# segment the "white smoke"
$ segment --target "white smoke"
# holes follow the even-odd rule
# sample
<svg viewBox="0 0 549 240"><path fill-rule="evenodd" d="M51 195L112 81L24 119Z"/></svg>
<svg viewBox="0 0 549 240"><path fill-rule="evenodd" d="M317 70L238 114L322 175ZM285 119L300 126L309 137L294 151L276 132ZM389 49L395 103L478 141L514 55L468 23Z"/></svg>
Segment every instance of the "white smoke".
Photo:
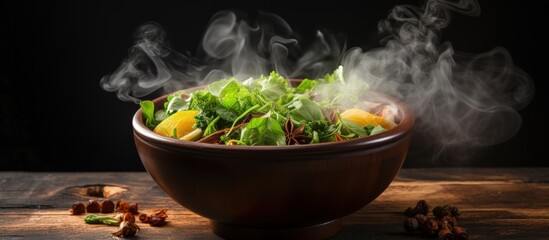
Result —
<svg viewBox="0 0 549 240"><path fill-rule="evenodd" d="M422 138L418 144L429 147L439 153L446 148L451 148L455 159L467 158L469 147L479 147L493 145L506 141L515 135L521 126L521 118L517 111L526 105L532 98L534 91L533 83L527 74L513 64L510 54L504 48L495 48L489 52L476 55L456 52L449 42L439 43L440 30L448 26L452 11L474 16L480 14L480 9L476 1L427 1L423 8L412 6L397 6L391 12L388 18L379 23L380 30L389 34L384 47L364 52L357 48L347 51L343 60L344 64L353 67L347 68L347 78L366 80L372 89L385 92L402 99L412 108L417 118L415 129Z"/></svg>
<svg viewBox="0 0 549 240"><path fill-rule="evenodd" d="M380 48L364 50L356 47L349 49L332 34L319 31L314 42L308 48L303 48L288 23L278 16L270 13L260 13L254 25L240 19L236 12L222 11L213 16L195 55L179 53L170 48L165 39L166 34L158 23L146 23L136 31L136 42L129 56L115 72L102 78L101 87L108 91L116 91L121 100L138 103L140 99L160 89L166 92L203 84L231 76L243 80L249 77L265 75L274 70L288 78L304 77L316 78L334 70L338 65L343 65L346 81L362 84L366 82L372 90L381 91L402 99L412 108L416 117L416 138L413 144L427 147L435 155L450 149L456 159L465 158L469 148L493 145L506 141L514 136L521 126L521 118L517 111L528 104L534 93L533 83L526 73L514 66L510 55L505 49L496 47L490 52L479 54L462 53L454 50L450 42L440 42L440 32L449 25L453 12L477 17L480 13L480 8L476 0L428 0L423 6L399 5L392 9L387 18L379 22L380 33L386 35Z"/></svg>
<svg viewBox="0 0 549 240"><path fill-rule="evenodd" d="M344 50L343 44L336 40L334 35L326 35L319 30L315 41L306 49L301 48L289 24L277 15L269 13L261 13L258 18L256 27L238 18L234 11L221 11L213 16L201 42L202 43L195 56L188 54L182 54L170 48L165 37L166 33L158 23L147 23L138 28L135 35L135 44L132 48L128 57L114 73L105 76L100 80L100 85L104 90L118 93L118 97L124 101L139 103L142 98L160 89L166 93L193 86L206 84L213 81L232 76L242 80L262 75L267 75L273 70L288 78L306 77L316 78L336 68Z"/></svg>

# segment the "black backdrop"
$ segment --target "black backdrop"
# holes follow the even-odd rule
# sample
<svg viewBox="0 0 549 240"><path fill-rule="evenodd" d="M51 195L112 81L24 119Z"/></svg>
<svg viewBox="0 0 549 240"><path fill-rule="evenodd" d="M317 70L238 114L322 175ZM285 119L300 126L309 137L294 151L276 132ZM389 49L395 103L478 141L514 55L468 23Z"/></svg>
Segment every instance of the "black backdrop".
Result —
<svg viewBox="0 0 549 240"><path fill-rule="evenodd" d="M257 1L250 3L202 0L196 1L81 1L26 3L2 3L1 14L0 119L0 170L63 171L110 170L144 170L133 145L131 118L139 106L118 100L116 94L104 91L99 86L99 78L114 71L126 56L133 42L132 35L137 27L147 21L155 21L164 26L175 50L194 52L209 20L216 11L227 9L240 9L252 16L260 10L281 15L300 35L313 35L315 30L322 27L346 34L349 46L371 47L378 44L376 26L378 21L386 17L389 10L396 4L407 3L417 5L418 1L349 1L345 0L297 4L291 1ZM485 149L474 161L458 164L426 160L416 156L407 160L404 167L459 166L549 166L544 154L544 139L548 134L546 121L542 117L547 111L545 72L547 68L547 40L539 34L548 29L543 20L547 9L533 2L484 0L480 2L482 13L477 17L454 15L451 25L444 32L443 38L451 42L456 50L477 53L488 51L497 46L505 47L511 54L516 65L526 71L536 83L536 94L532 102L520 112L523 118L523 125L517 136L505 143Z"/></svg>

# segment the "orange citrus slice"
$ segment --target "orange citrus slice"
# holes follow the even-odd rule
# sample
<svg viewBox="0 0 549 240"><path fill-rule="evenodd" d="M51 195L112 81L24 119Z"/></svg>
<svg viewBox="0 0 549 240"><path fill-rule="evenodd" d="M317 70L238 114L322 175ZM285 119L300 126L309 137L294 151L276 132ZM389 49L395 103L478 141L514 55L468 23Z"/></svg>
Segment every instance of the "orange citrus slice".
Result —
<svg viewBox="0 0 549 240"><path fill-rule="evenodd" d="M365 111L361 109L351 108L353 109L348 109L342 113L340 114L341 118L348 120L357 124L363 127L368 126L366 125L371 125L375 126L380 125L384 128L387 129L394 127L394 124L390 122L384 118L375 114Z"/></svg>
<svg viewBox="0 0 549 240"><path fill-rule="evenodd" d="M194 131L197 128L194 128L195 122L196 122L195 117L199 112L195 110L186 110L184 111L179 111L166 118L155 127L154 132L164 136L171 137L180 138Z"/></svg>

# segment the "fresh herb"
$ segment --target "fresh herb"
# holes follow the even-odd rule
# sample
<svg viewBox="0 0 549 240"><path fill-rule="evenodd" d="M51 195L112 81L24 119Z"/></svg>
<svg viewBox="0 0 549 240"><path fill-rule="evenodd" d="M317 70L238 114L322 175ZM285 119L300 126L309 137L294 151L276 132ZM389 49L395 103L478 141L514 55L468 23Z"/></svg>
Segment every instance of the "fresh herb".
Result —
<svg viewBox="0 0 549 240"><path fill-rule="evenodd" d="M296 88L296 91L299 93L304 93L308 91L312 90L312 89L317 83L316 81L308 79L304 79Z"/></svg>
<svg viewBox="0 0 549 240"><path fill-rule="evenodd" d="M84 219L85 222L89 224L96 224L115 225L119 225L119 223L118 219L112 217L104 216L100 216L92 214L88 214Z"/></svg>
<svg viewBox="0 0 549 240"><path fill-rule="evenodd" d="M154 104L153 102L149 100L145 100L140 103L141 109L143 113L143 117L144 115L146 120L146 125L148 128L153 129L158 123L155 119Z"/></svg>
<svg viewBox="0 0 549 240"><path fill-rule="evenodd" d="M388 130L384 128L380 125L376 125L371 131L369 135L374 135L385 131Z"/></svg>
<svg viewBox="0 0 549 240"><path fill-rule="evenodd" d="M318 104L311 100L306 98L301 98L292 102L290 107L294 109L289 112L289 115L293 120L298 121L318 121L326 119L321 108Z"/></svg>
<svg viewBox="0 0 549 240"><path fill-rule="evenodd" d="M253 146L256 145L286 145L286 137L281 125L277 120L273 118L271 113L270 113L258 118L253 118L248 124L242 131L240 141L247 145Z"/></svg>
<svg viewBox="0 0 549 240"><path fill-rule="evenodd" d="M347 139L351 138L360 137L364 137L368 136L368 135L365 129L357 124L353 122L343 118L340 118L341 130L342 135L339 135Z"/></svg>

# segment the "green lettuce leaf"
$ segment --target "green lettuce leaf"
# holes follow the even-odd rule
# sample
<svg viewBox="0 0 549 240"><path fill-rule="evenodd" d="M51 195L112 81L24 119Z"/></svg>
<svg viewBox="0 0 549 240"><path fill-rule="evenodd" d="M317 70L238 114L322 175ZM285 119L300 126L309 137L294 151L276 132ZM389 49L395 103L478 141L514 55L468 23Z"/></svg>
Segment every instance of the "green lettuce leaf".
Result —
<svg viewBox="0 0 549 240"><path fill-rule="evenodd" d="M263 145L285 145L286 143L285 133L282 128L279 122L275 119L270 116L270 114L266 114L265 116L257 118L253 118L242 131L240 141L250 146Z"/></svg>

